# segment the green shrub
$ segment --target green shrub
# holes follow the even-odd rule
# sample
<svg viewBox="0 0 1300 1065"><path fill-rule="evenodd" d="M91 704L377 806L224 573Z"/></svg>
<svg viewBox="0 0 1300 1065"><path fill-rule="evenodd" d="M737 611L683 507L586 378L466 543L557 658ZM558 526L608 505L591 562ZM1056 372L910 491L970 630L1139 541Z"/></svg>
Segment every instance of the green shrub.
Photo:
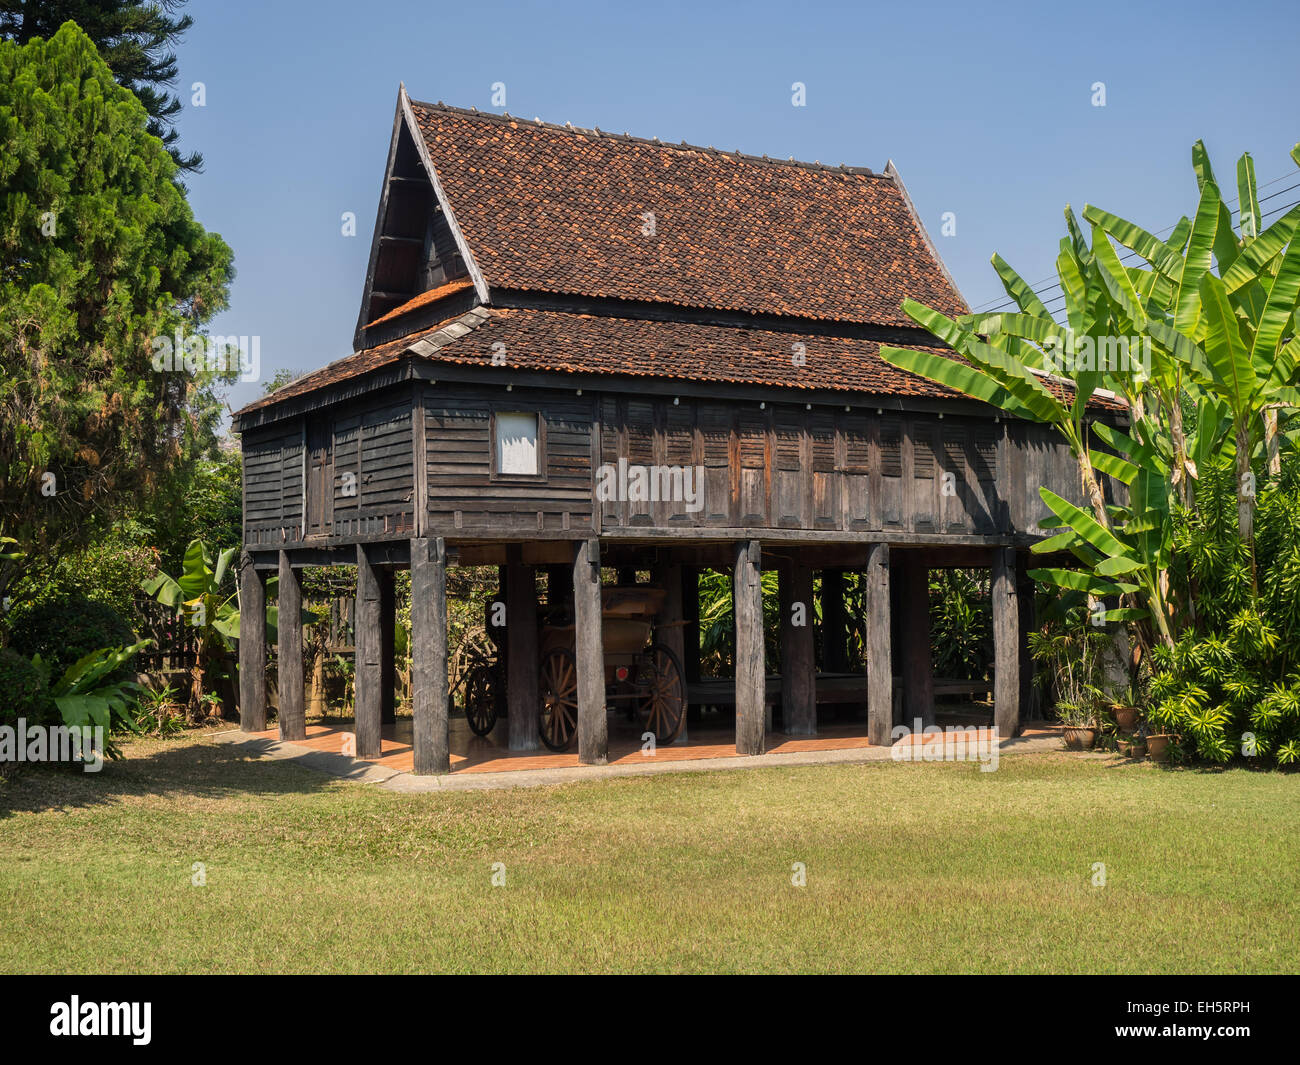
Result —
<svg viewBox="0 0 1300 1065"><path fill-rule="evenodd" d="M1252 595L1250 550L1237 536L1234 472L1226 464L1201 470L1196 513L1177 515L1171 581L1189 607L1188 628L1172 649L1155 649L1150 725L1181 736L1187 754L1222 763L1237 755L1261 756L1283 765L1300 763L1300 473L1294 460L1285 468L1283 478L1260 491L1255 528L1255 559L1258 596Z"/></svg>
<svg viewBox="0 0 1300 1065"><path fill-rule="evenodd" d="M991 591L988 570L935 569L930 571L929 583L931 642L935 674L940 677L982 680L989 676L993 655Z"/></svg>
<svg viewBox="0 0 1300 1065"><path fill-rule="evenodd" d="M129 646L136 641L130 626L117 610L107 604L94 602L83 595L75 594L15 608L10 619L10 648L29 658L39 653L52 678L60 678L67 668L92 651L107 647ZM119 673L124 677L130 670L125 665Z"/></svg>
<svg viewBox="0 0 1300 1065"><path fill-rule="evenodd" d="M0 725L14 725L20 717L30 724L58 722L59 715L41 671L27 658L12 649L0 649L0 714Z"/></svg>

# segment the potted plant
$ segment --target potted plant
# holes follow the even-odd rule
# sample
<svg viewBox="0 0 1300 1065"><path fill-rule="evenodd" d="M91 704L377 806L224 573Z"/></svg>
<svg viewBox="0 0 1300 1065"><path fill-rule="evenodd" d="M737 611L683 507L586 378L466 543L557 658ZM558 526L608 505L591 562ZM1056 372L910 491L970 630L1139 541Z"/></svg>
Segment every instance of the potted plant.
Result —
<svg viewBox="0 0 1300 1065"><path fill-rule="evenodd" d="M1137 760L1142 760L1146 754L1146 740L1142 736L1134 734L1130 735L1121 735L1117 737L1118 752L1123 756Z"/></svg>
<svg viewBox="0 0 1300 1065"><path fill-rule="evenodd" d="M1091 750L1097 741L1101 708L1111 704L1102 687L1104 680L1104 655L1111 639L1106 631L1090 624L1086 609L1076 609L1065 613L1029 636L1030 651L1033 658L1046 666L1040 678L1050 686L1055 696L1057 716L1064 729L1067 748L1077 750Z"/></svg>
<svg viewBox="0 0 1300 1065"><path fill-rule="evenodd" d="M1096 742L1098 732L1095 711L1090 703L1057 702L1057 709L1060 720L1064 728L1064 736L1067 747L1074 750L1091 750Z"/></svg>
<svg viewBox="0 0 1300 1065"><path fill-rule="evenodd" d="M1120 732L1131 735L1137 732L1142 715L1141 707L1142 703L1141 680L1138 669L1129 669L1128 674L1128 682L1118 691L1112 689L1113 693L1109 700L1107 709L1115 721Z"/></svg>
<svg viewBox="0 0 1300 1065"><path fill-rule="evenodd" d="M1152 708L1149 718L1148 728L1144 729L1146 736L1147 752L1153 761L1164 763L1169 761L1171 745L1177 741L1177 734L1169 727L1176 721L1177 711L1173 708L1162 703Z"/></svg>
<svg viewBox="0 0 1300 1065"><path fill-rule="evenodd" d="M1164 763L1169 760L1170 747L1175 738L1173 734L1161 732L1149 735L1147 739L1147 751L1154 762Z"/></svg>

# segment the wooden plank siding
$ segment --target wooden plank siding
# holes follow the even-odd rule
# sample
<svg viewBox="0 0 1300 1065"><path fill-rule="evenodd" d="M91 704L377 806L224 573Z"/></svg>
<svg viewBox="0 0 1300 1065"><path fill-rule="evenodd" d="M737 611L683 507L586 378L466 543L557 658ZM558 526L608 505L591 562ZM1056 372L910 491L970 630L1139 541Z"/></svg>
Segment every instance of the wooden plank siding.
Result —
<svg viewBox="0 0 1300 1065"><path fill-rule="evenodd" d="M535 536L581 539L608 531L773 530L879 538L919 536L972 538L1038 532L1037 522L1048 513L1037 492L1041 485L1084 505L1074 459L1047 427L1001 418L865 407L843 408L658 395L582 394L570 390L415 382L244 433L245 542L250 548L406 539L413 535L516 541ZM600 465L620 465L702 469L702 505L693 510L685 499L596 499ZM536 477L495 475L492 433L496 413L536 412L541 470Z"/></svg>
<svg viewBox="0 0 1300 1065"><path fill-rule="evenodd" d="M544 393L464 390L451 391L433 386L424 393L424 425L427 462L429 528L441 534L471 533L480 535L575 531L591 533L593 516L592 445L595 400ZM531 412L539 415L540 475L535 478L498 478L493 475L492 413L496 412Z"/></svg>
<svg viewBox="0 0 1300 1065"><path fill-rule="evenodd" d="M975 536L1029 532L1046 511L1036 491L1041 484L1076 502L1082 502L1073 459L1045 428L979 418L862 410L807 409L802 405L743 405L705 401L635 399L602 396L598 463L703 467L704 507L692 513L685 501L604 501L600 507L604 528L669 527L780 529L852 533L856 531ZM1026 452L1015 471L1008 457L1021 448Z"/></svg>

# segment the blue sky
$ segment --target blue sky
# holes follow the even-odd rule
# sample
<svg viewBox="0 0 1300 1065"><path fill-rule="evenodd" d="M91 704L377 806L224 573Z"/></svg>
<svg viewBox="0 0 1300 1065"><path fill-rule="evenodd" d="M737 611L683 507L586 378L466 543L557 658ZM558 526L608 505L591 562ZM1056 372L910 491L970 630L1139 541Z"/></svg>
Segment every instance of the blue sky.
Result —
<svg viewBox="0 0 1300 1065"><path fill-rule="evenodd" d="M1300 139L1300 7L1291 2L1182 3L844 3L490 3L191 0L186 9L196 21L179 50L182 146L205 154L206 171L189 182L196 216L232 244L238 272L230 309L212 325L216 333L259 335L265 378L280 368L309 370L350 352L399 80L414 98L492 110L492 83L504 82L509 113L763 154L882 168L892 157L922 218L967 300L976 307L1002 295L988 258L997 250L1031 282L1051 275L1065 204L1095 203L1158 231L1195 207L1190 145L1204 138L1227 196L1235 199L1235 160L1251 150L1259 179L1262 198L1300 183L1287 151ZM261 394L260 384L240 384L228 397L235 408ZM1265 211L1300 200L1298 188L1263 203ZM358 236L342 237L340 215L356 212ZM806 84L806 107L791 106L791 85ZM193 82L204 83L205 107L189 106ZM956 214L956 235L940 235L945 211ZM1092 105L1095 82L1105 83L1106 106Z"/></svg>

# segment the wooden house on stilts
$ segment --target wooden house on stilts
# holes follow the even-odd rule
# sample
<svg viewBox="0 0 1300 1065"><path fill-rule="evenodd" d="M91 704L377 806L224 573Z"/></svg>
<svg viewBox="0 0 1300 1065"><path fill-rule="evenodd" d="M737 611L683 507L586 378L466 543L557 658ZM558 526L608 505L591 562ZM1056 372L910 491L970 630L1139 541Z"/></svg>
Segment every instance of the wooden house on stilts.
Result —
<svg viewBox="0 0 1300 1065"><path fill-rule="evenodd" d="M991 567L994 648L993 703L1002 736L1017 733L1029 679L1024 638L1033 616L1026 555L1044 512L1038 486L1078 499L1073 459L1046 427L1018 420L882 362L879 345L930 347L936 342L899 310L907 296L954 315L967 310L894 172L784 161L416 102L400 92L352 353L283 387L235 415L244 455L243 637L240 642L242 728L266 728L265 579L279 573L280 623L280 737L304 736L300 571L307 566L356 565L355 739L358 757L377 756L385 719L392 719L394 571L410 568L414 770L449 771L446 575L448 565L497 565L504 574L508 746L520 750L575 739L582 763L607 760L607 708L629 682L654 703L669 682L644 678L675 659L686 703L698 687L697 574L708 568L733 575L736 677L722 685L734 706L736 751L764 751L774 702L784 733L815 734L824 694L862 705L870 742L888 744L895 721L931 720L933 700L927 573L933 567ZM601 569L651 572L658 665L607 624L612 607ZM844 572L866 573L865 672L846 680ZM765 662L761 571L780 574L782 678L771 681ZM561 638L537 626L536 569L547 570L549 607L568 611ZM655 732L671 739L675 708L650 710L667 716ZM790 621L802 603L808 625Z"/></svg>

